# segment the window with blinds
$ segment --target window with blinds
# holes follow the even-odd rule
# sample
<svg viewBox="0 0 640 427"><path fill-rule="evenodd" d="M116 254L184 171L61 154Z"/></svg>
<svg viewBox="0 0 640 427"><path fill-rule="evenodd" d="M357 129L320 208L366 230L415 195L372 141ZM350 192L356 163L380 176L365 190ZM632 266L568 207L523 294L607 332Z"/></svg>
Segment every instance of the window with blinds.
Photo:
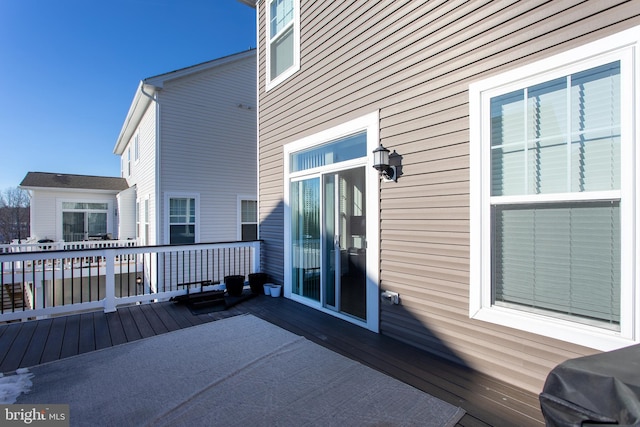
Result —
<svg viewBox="0 0 640 427"><path fill-rule="evenodd" d="M267 34L267 89L285 79L299 68L299 0L269 0L266 8L268 25L265 26Z"/></svg>
<svg viewBox="0 0 640 427"><path fill-rule="evenodd" d="M640 294L637 256L640 236L637 188L640 157L637 151L637 71L640 67L640 27L635 27L572 49L492 76L469 85L470 127L470 275L469 317L605 351L640 343Z"/></svg>
<svg viewBox="0 0 640 427"><path fill-rule="evenodd" d="M570 316L581 322L606 324L619 330L620 316L620 100L620 63L617 61L492 98L491 103L491 204L492 208L494 301L495 305L512 306L558 316ZM570 194L570 202L558 197L558 193ZM589 192L600 192L597 201L591 198Z"/></svg>
<svg viewBox="0 0 640 427"><path fill-rule="evenodd" d="M193 198L169 198L169 244L180 244L195 243L196 210L195 203L197 201Z"/></svg>
<svg viewBox="0 0 640 427"><path fill-rule="evenodd" d="M245 241L257 240L258 236L258 226L257 201L253 200L241 200L240 203L241 218L240 229L240 240Z"/></svg>

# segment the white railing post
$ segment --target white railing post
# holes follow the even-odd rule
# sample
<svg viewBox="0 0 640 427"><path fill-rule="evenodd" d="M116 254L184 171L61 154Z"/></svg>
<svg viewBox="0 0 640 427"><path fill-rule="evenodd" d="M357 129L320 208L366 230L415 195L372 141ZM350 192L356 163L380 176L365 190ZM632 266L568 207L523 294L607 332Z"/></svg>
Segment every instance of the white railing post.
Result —
<svg viewBox="0 0 640 427"><path fill-rule="evenodd" d="M115 280L115 263L116 251L113 249L105 249L104 253L106 265L105 266L105 289L106 291L104 303L104 312L107 313L116 311Z"/></svg>
<svg viewBox="0 0 640 427"><path fill-rule="evenodd" d="M261 272L260 254L260 250L261 242L257 241L252 243L253 250L252 253L252 272Z"/></svg>

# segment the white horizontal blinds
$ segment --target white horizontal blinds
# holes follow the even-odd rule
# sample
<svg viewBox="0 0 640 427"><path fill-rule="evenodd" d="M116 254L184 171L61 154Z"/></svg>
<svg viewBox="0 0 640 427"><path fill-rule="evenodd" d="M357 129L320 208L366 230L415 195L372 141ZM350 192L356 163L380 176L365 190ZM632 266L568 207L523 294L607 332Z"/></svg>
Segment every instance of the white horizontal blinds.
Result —
<svg viewBox="0 0 640 427"><path fill-rule="evenodd" d="M572 78L571 95L571 110L577 112L571 116L572 168L576 172L572 174L571 191L587 191L616 190L620 189L620 164L621 160L620 137L621 132L620 123L621 110L620 93L620 63L616 62L575 74Z"/></svg>
<svg viewBox="0 0 640 427"><path fill-rule="evenodd" d="M494 303L561 317L570 316L574 320L587 323L604 322L614 329L619 329L620 315L620 199L616 195L605 201L593 201L588 192L620 190L620 66L615 62L500 96L491 99L491 167ZM556 201L559 193L571 193L567 201ZM507 202L501 199L505 196L510 196Z"/></svg>
<svg viewBox="0 0 640 427"><path fill-rule="evenodd" d="M491 128L492 196L522 195L614 190L620 188L620 69L619 61L589 70L496 97L491 99Z"/></svg>
<svg viewBox="0 0 640 427"><path fill-rule="evenodd" d="M241 221L244 223L249 222L254 223L252 222L257 222L257 202L253 200L241 200Z"/></svg>
<svg viewBox="0 0 640 427"><path fill-rule="evenodd" d="M495 305L513 307L515 303L522 309L534 311L552 311L558 316L569 315L584 323L606 322L614 329L618 329L620 318L620 227L619 202L601 202L584 206L580 203L555 205L517 206L496 206L494 214L494 263Z"/></svg>
<svg viewBox="0 0 640 427"><path fill-rule="evenodd" d="M526 151L525 112L524 91L517 91L508 94L496 97L491 100L491 167L492 174L491 181L492 185L491 192L492 196L497 196L521 194L525 191L526 185L525 181Z"/></svg>
<svg viewBox="0 0 640 427"><path fill-rule="evenodd" d="M322 145L299 151L291 154L290 161L290 172L294 172L306 170L354 159L366 156L366 132L348 136Z"/></svg>
<svg viewBox="0 0 640 427"><path fill-rule="evenodd" d="M294 42L293 29L294 9L293 0L273 0L270 4L270 42L271 46L270 53L270 77L273 79L292 66L294 62Z"/></svg>

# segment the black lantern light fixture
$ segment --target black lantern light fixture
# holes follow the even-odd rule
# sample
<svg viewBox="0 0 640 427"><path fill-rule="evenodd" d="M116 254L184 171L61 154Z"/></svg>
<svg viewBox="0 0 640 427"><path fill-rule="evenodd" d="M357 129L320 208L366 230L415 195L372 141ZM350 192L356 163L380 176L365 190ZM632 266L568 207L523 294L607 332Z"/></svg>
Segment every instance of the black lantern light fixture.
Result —
<svg viewBox="0 0 640 427"><path fill-rule="evenodd" d="M390 151L381 144L373 152L373 166L379 173L385 181L397 181L396 167L389 164L389 157Z"/></svg>
<svg viewBox="0 0 640 427"><path fill-rule="evenodd" d="M138 286L142 285L143 281L143 279L139 276L137 276L135 281Z"/></svg>

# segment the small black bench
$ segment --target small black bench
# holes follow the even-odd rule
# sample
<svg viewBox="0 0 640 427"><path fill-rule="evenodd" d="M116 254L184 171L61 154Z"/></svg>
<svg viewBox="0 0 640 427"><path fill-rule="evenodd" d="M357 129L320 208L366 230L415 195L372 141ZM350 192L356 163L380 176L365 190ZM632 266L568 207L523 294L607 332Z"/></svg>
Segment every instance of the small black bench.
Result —
<svg viewBox="0 0 640 427"><path fill-rule="evenodd" d="M203 287L219 284L219 281L205 280L201 281L187 282L178 284L177 287L186 287L187 291L186 295L181 295L171 298L171 300L180 303L188 303L194 305L201 305L219 302L224 302L224 298L225 290L211 290L205 291ZM194 285L200 285L200 292L192 293L190 291L190 287Z"/></svg>

